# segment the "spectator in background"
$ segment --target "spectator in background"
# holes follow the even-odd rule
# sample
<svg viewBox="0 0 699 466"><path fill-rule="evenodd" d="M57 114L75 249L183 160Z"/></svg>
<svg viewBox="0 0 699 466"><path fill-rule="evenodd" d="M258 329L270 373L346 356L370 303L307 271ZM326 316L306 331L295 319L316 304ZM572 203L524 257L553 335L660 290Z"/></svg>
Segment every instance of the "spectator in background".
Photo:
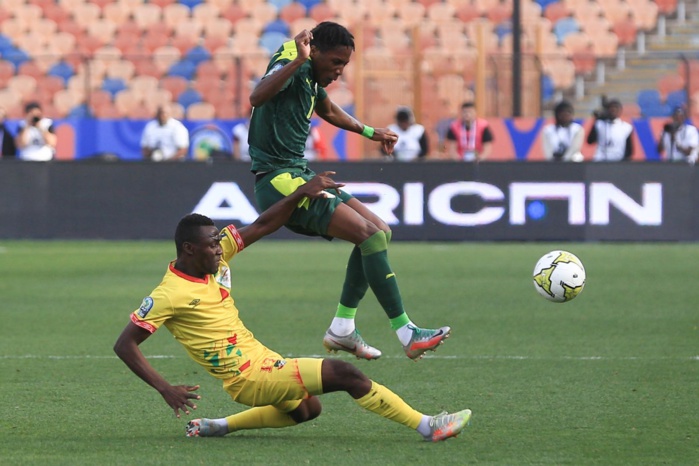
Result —
<svg viewBox="0 0 699 466"><path fill-rule="evenodd" d="M250 121L247 118L246 120L233 126L232 130L233 148L233 160L249 162L251 159L249 153L248 137Z"/></svg>
<svg viewBox="0 0 699 466"><path fill-rule="evenodd" d="M544 127L543 132L543 146L544 156L546 160L579 162L583 161L583 156L581 150L584 140L584 128L579 124L573 121L574 110L572 105L566 101L560 101L554 109L554 114L555 122Z"/></svg>
<svg viewBox="0 0 699 466"><path fill-rule="evenodd" d="M155 161L178 160L184 160L187 154L189 147L189 133L183 124L171 116L171 109L169 105L164 105L157 108L155 119L147 123L144 129L141 139L141 143L142 153L145 159L149 159Z"/></svg>
<svg viewBox="0 0 699 466"><path fill-rule="evenodd" d="M595 161L609 161L609 162L629 160L632 156L633 152L633 129L632 125L620 119L622 112L622 105L620 101L615 99L609 100L603 99L602 108L594 112L595 122L588 135L587 140L588 144L598 144L593 159Z"/></svg>
<svg viewBox="0 0 699 466"><path fill-rule="evenodd" d="M250 121L246 120L232 127L233 147L233 154L234 160L243 161L251 161L249 153L248 137ZM327 147L317 127L311 126L304 150L304 158L310 161L326 158Z"/></svg>
<svg viewBox="0 0 699 466"><path fill-rule="evenodd" d="M386 154L382 147L382 153L388 158L406 162L421 159L427 156L429 149L427 135L424 126L415 123L413 113L409 107L399 107L395 116L396 122L387 126L389 129L398 135L398 140L395 144L392 155Z"/></svg>
<svg viewBox="0 0 699 466"><path fill-rule="evenodd" d="M57 138L54 133L53 120L44 117L41 107L38 103L34 102L26 103L25 110L25 120L21 122L15 141L18 151L18 156L21 160L30 161L49 161L53 159L57 142Z"/></svg>
<svg viewBox="0 0 699 466"><path fill-rule="evenodd" d="M658 152L662 154L664 160L672 162L688 162L692 164L696 162L699 149L699 133L696 127L687 121L687 116L685 110L681 107L676 107L673 111L671 121L664 125L657 148Z"/></svg>
<svg viewBox="0 0 699 466"><path fill-rule="evenodd" d="M456 160L471 161L482 161L488 158L492 151L492 147L493 135L486 120L477 117L475 107L473 102L465 102L461 108L461 118L454 120L450 125L446 136L448 153L451 158Z"/></svg>
<svg viewBox="0 0 699 466"><path fill-rule="evenodd" d="M6 112L4 108L0 107L0 158L15 158L17 150L14 136L6 126Z"/></svg>
<svg viewBox="0 0 699 466"><path fill-rule="evenodd" d="M304 158L310 161L321 160L325 159L327 155L327 147L317 126L312 125L307 139L304 151Z"/></svg>

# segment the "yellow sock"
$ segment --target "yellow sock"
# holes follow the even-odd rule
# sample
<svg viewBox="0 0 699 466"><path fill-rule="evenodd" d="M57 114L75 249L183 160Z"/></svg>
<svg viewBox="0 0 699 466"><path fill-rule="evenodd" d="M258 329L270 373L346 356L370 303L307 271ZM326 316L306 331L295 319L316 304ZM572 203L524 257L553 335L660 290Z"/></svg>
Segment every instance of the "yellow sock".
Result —
<svg viewBox="0 0 699 466"><path fill-rule="evenodd" d="M383 417L402 424L413 429L417 428L421 420L423 415L411 407L397 395L387 388L373 381L372 382L372 387L368 394L360 398L355 400L358 405Z"/></svg>
<svg viewBox="0 0 699 466"><path fill-rule="evenodd" d="M272 406L265 406L261 407L255 407L239 413L226 417L225 419L228 426L228 431L231 432L238 430L264 428L276 428L292 426L297 424L288 414L283 412Z"/></svg>

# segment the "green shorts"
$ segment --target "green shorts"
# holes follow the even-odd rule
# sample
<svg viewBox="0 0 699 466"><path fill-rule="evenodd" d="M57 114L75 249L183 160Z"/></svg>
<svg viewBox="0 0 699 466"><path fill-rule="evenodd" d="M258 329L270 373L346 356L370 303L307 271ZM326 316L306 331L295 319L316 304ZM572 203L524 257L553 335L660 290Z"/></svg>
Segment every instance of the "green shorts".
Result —
<svg viewBox="0 0 699 466"><path fill-rule="evenodd" d="M354 197L341 189L339 197L334 190L326 190L333 197L310 199L305 198L294 211L290 219L285 226L292 231L308 236L321 236L329 240L333 239L327 233L328 225L337 206L341 203L346 202ZM264 211L280 200L292 193L300 186L314 177L315 173L311 169L290 168L270 172L266 174L256 182L254 191L257 205L260 210Z"/></svg>

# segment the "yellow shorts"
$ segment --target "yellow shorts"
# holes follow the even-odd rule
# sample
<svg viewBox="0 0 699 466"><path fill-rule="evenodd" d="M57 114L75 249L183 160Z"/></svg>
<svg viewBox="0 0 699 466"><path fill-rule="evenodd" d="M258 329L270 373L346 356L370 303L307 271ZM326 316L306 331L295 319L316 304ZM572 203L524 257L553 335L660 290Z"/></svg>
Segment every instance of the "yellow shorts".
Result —
<svg viewBox="0 0 699 466"><path fill-rule="evenodd" d="M271 405L283 412L290 412L297 408L302 400L312 395L322 394L321 366L323 359L315 358L300 358L288 359L269 357L255 363L243 375L224 381L223 385L224 389L235 401L252 407Z"/></svg>

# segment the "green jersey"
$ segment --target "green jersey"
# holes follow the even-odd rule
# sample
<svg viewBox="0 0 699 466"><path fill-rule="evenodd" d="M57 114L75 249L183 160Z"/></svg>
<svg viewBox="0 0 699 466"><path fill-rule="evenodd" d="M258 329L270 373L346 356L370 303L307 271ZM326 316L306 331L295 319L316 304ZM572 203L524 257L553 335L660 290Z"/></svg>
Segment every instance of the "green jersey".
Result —
<svg viewBox="0 0 699 466"><path fill-rule="evenodd" d="M312 114L318 101L327 98L327 92L313 80L312 68L310 58L295 73L275 96L260 106L253 109L249 132L249 151L252 161L252 171L257 173L286 168L306 168L307 160L303 158L306 142L309 134ZM266 71L265 77L269 76L297 57L296 43L292 40L284 43L272 57Z"/></svg>

